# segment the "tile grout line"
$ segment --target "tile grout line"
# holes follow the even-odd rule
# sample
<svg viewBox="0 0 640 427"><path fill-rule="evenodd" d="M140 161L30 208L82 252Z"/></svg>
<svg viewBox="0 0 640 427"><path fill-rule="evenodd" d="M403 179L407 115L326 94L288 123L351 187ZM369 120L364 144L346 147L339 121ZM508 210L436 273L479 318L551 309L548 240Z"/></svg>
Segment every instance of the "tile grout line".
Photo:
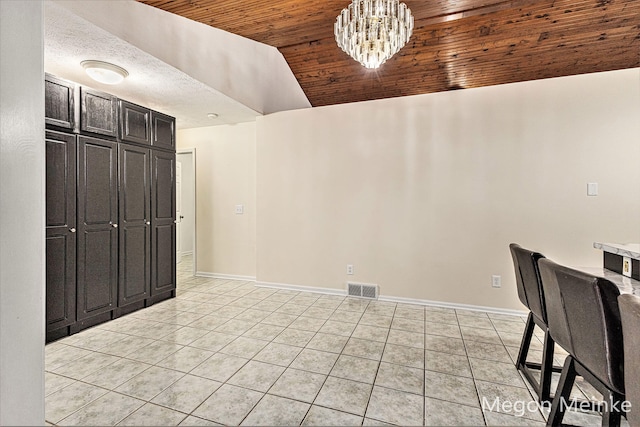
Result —
<svg viewBox="0 0 640 427"><path fill-rule="evenodd" d="M473 369L469 360L469 356L467 348L466 341L463 334L462 335L462 330L460 330L461 334L461 338L463 343L463 345L467 359L467 361L474 385L479 406L485 426L488 426L488 421L484 409L480 400L480 393ZM456 311L456 319L458 319L458 314Z"/></svg>

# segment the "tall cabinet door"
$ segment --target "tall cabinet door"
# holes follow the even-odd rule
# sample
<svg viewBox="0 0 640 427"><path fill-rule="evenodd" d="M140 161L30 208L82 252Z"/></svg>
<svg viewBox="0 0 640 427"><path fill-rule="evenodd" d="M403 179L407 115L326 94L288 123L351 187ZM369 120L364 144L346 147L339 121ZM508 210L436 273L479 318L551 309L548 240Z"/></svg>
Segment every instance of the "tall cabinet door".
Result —
<svg viewBox="0 0 640 427"><path fill-rule="evenodd" d="M119 269L118 302L119 307L150 297L151 249L151 208L150 201L151 191L150 174L151 170L150 161L150 150L126 144L119 144L119 175L120 185L119 200Z"/></svg>
<svg viewBox="0 0 640 427"><path fill-rule="evenodd" d="M152 287L151 292L153 296L174 290L176 286L176 237L175 210L176 206L175 181L176 157L175 153L152 150L152 196L151 200L152 212L152 219L151 223L152 229Z"/></svg>
<svg viewBox="0 0 640 427"><path fill-rule="evenodd" d="M76 137L72 135L48 131L46 135L46 319L46 328L48 332L68 326L76 321L76 195Z"/></svg>
<svg viewBox="0 0 640 427"><path fill-rule="evenodd" d="M114 309L117 303L118 223L117 174L117 160L118 152L116 143L99 139L80 136L78 142L78 239L77 316L79 321Z"/></svg>

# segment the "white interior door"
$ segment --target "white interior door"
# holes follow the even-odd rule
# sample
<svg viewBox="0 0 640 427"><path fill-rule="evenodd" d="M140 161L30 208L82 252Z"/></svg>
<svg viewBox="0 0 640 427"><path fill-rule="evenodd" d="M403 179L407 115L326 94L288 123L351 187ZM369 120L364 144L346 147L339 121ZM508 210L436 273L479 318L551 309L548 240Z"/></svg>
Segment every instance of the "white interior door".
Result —
<svg viewBox="0 0 640 427"><path fill-rule="evenodd" d="M180 263L182 255L181 246L181 222L183 217L181 213L182 209L182 165L180 162L176 162L176 263Z"/></svg>

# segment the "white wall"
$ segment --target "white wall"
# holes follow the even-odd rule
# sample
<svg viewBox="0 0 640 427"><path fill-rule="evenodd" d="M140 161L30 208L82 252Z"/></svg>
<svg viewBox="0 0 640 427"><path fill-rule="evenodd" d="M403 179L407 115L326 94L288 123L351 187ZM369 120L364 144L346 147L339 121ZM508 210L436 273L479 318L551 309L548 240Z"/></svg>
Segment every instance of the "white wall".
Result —
<svg viewBox="0 0 640 427"><path fill-rule="evenodd" d="M257 277L259 281L345 290L347 279L381 285L381 295L520 310L508 244L513 241L540 251L564 264L591 266L601 265L601 253L591 247L594 241L639 242L640 236L640 68L427 95L278 113L257 119ZM587 182L600 183L600 197L586 195ZM491 289L492 274L502 275L502 289ZM354 264L355 276L346 276L346 264Z"/></svg>
<svg viewBox="0 0 640 427"><path fill-rule="evenodd" d="M602 253L592 248L593 241L640 242L640 71L634 69L410 97L278 113L259 118L256 124L179 130L179 148L197 147L197 270L203 273L256 277L259 282L345 290L346 280L380 284L383 296L522 310L518 299L508 244L513 241L540 251L559 262L576 266L600 266ZM586 183L599 182L600 196L586 197ZM501 289L491 288L491 275L502 276ZM235 204L245 204L245 215L233 214ZM346 276L346 264L355 265L355 275Z"/></svg>
<svg viewBox="0 0 640 427"><path fill-rule="evenodd" d="M248 278L255 278L255 240L256 236L255 227L256 216L255 201L255 143L256 139L254 122L239 124L179 130L177 135L178 149L195 148L196 152L196 267L199 274L214 275L224 275ZM244 205L244 215L235 214L235 205Z"/></svg>
<svg viewBox="0 0 640 427"><path fill-rule="evenodd" d="M193 252L194 244L195 220L195 172L193 162L193 153L177 153L177 160L182 166L182 207L181 215L184 216L180 224L180 248L183 254L188 254Z"/></svg>
<svg viewBox="0 0 640 427"><path fill-rule="evenodd" d="M0 5L0 47L2 58L0 62L0 201L0 425L43 425L45 420L44 403L44 298L45 292L44 241L45 214L44 199L45 154L44 135L44 92L42 2L36 1L17 1L1 0Z"/></svg>

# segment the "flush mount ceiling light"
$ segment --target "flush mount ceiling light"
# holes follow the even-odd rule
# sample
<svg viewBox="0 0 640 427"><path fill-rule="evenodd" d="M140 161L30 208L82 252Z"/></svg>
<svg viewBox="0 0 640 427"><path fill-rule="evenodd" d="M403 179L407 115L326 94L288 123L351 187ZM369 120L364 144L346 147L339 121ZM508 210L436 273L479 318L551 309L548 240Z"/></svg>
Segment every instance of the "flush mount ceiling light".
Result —
<svg viewBox="0 0 640 427"><path fill-rule="evenodd" d="M122 82L129 74L125 69L116 65L106 62L94 60L81 61L82 68L83 67L88 75L93 79L101 83L112 85Z"/></svg>
<svg viewBox="0 0 640 427"><path fill-rule="evenodd" d="M339 47L348 54L367 68L373 69L377 68L401 49L411 37L414 26L414 19L409 8L398 0L353 0L351 4L338 15L334 27L335 38Z"/></svg>

